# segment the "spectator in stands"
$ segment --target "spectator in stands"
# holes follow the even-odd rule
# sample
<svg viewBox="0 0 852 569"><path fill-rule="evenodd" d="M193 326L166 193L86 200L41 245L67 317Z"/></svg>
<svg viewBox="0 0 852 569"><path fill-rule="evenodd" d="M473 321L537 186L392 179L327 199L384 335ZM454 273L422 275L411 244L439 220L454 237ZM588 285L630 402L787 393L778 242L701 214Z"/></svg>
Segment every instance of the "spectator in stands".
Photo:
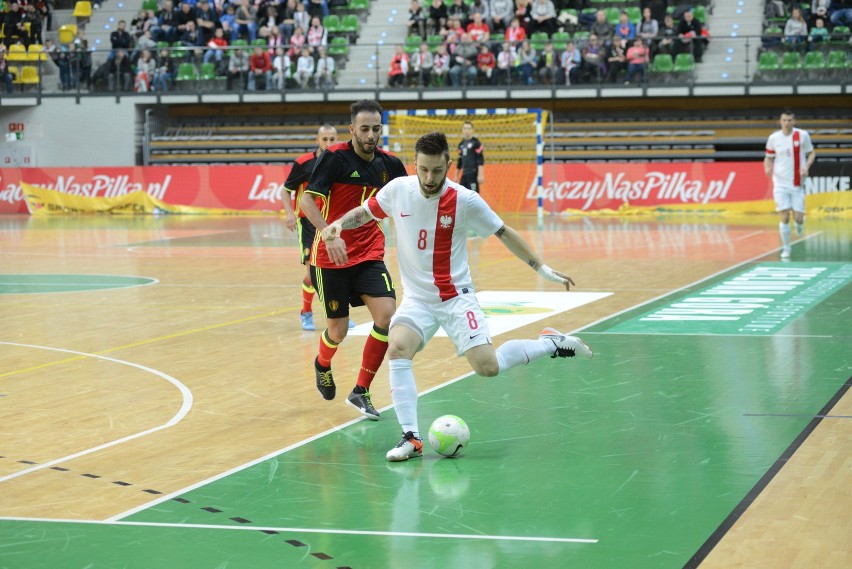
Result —
<svg viewBox="0 0 852 569"><path fill-rule="evenodd" d="M280 21L279 30L285 45L289 45L289 40L295 29L294 16L296 9L296 0L287 0L278 5L279 16L278 20Z"/></svg>
<svg viewBox="0 0 852 569"><path fill-rule="evenodd" d="M176 41L181 41L181 37L184 35L188 28L188 25L191 21L195 28L196 12L194 5L184 0L179 3L179 8L175 16L175 23L176 29L175 33Z"/></svg>
<svg viewBox="0 0 852 569"><path fill-rule="evenodd" d="M494 33L503 32L508 28L514 15L514 4L512 0L490 0L490 27Z"/></svg>
<svg viewBox="0 0 852 569"><path fill-rule="evenodd" d="M43 36L42 31L44 23L40 12L37 11L34 4L30 3L26 7L24 18L24 22L30 22L29 44L43 44Z"/></svg>
<svg viewBox="0 0 852 569"><path fill-rule="evenodd" d="M448 18L452 18L454 17L458 19L462 27L466 27L469 20L469 10L464 0L452 0L452 2L448 7Z"/></svg>
<svg viewBox="0 0 852 569"><path fill-rule="evenodd" d="M659 23L663 21L667 12L669 0L643 0L642 5L642 9L646 8L650 9L652 19Z"/></svg>
<svg viewBox="0 0 852 569"><path fill-rule="evenodd" d="M453 53L452 62L453 64L449 72L452 86L457 87L461 85L474 85L478 74L476 65L478 50L476 44L472 42L470 36L465 33L462 36Z"/></svg>
<svg viewBox="0 0 852 569"><path fill-rule="evenodd" d="M640 77L640 81L644 83L646 79L646 67L649 60L649 51L642 38L637 38L633 42L633 44L627 51L626 57L627 61L627 74L625 78L625 85L630 85L634 76L638 73Z"/></svg>
<svg viewBox="0 0 852 569"><path fill-rule="evenodd" d="M164 0L162 7L158 12L158 25L153 34L154 39L158 41L165 41L171 43L175 42L177 37L177 15L174 9L173 0Z"/></svg>
<svg viewBox="0 0 852 569"><path fill-rule="evenodd" d="M547 85L556 84L558 80L561 69L561 59L555 50L552 42L548 41L545 45L543 50L539 56L538 65L538 74L539 82Z"/></svg>
<svg viewBox="0 0 852 569"><path fill-rule="evenodd" d="M46 31L52 31L53 27L53 17L52 8L50 4L45 0L35 0L34 4L42 19L46 24Z"/></svg>
<svg viewBox="0 0 852 569"><path fill-rule="evenodd" d="M532 32L532 26L533 24L531 15L532 5L530 0L516 0L516 6L514 14L519 19L519 26L523 27L528 37Z"/></svg>
<svg viewBox="0 0 852 569"><path fill-rule="evenodd" d="M298 0L296 4L296 9L293 16L294 27L299 28L306 34L310 26L311 19L309 13L305 10L305 6Z"/></svg>
<svg viewBox="0 0 852 569"><path fill-rule="evenodd" d="M25 46L29 46L29 36L24 25L24 21L25 14L16 0L12 0L5 15L4 22L4 35L5 33L4 43L6 47L14 43L20 43Z"/></svg>
<svg viewBox="0 0 852 569"><path fill-rule="evenodd" d="M157 63L149 50L143 50L136 64L136 72L134 84L134 90L138 93L144 93L153 90L154 78L157 67Z"/></svg>
<svg viewBox="0 0 852 569"><path fill-rule="evenodd" d="M235 12L236 8L233 4L229 3L225 7L223 12L220 16L219 20L226 39L231 43L232 43L239 38Z"/></svg>
<svg viewBox="0 0 852 569"><path fill-rule="evenodd" d="M479 48L479 52L477 56L477 61L478 77L481 83L487 85L493 84L492 78L494 70L496 66L496 58L489 48L488 45L483 43Z"/></svg>
<svg viewBox="0 0 852 569"><path fill-rule="evenodd" d="M829 17L829 9L831 4L831 0L813 0L810 9L810 14L809 27L812 28L816 25L816 19L821 17L824 21L824 25L825 27Z"/></svg>
<svg viewBox="0 0 852 569"><path fill-rule="evenodd" d="M521 76L521 80L524 85L533 85L535 70L538 64L537 57L537 52L533 49L529 40L524 40L518 53L518 68Z"/></svg>
<svg viewBox="0 0 852 569"><path fill-rule="evenodd" d="M626 40L616 37L611 44L607 54L606 63L607 72L606 77L607 82L616 83L620 74L626 67L626 49L625 51Z"/></svg>
<svg viewBox="0 0 852 569"><path fill-rule="evenodd" d="M71 64L68 46L63 45L59 48L51 52L50 57L59 70L59 78L60 82L59 87L62 92L72 89L71 72Z"/></svg>
<svg viewBox="0 0 852 569"><path fill-rule="evenodd" d="M311 17L316 17L323 18L329 14L329 10L327 0L308 0L308 5L306 6L306 10Z"/></svg>
<svg viewBox="0 0 852 569"><path fill-rule="evenodd" d="M852 0L832 0L830 7L830 20L833 26L843 26L852 27Z"/></svg>
<svg viewBox="0 0 852 569"><path fill-rule="evenodd" d="M273 83L277 89L277 90L282 91L286 88L287 82L291 77L291 67L292 63L283 46L276 48L275 56L272 63L273 67L273 76L272 74Z"/></svg>
<svg viewBox="0 0 852 569"><path fill-rule="evenodd" d="M642 14L642 19L637 29L637 36L643 39L646 45L650 47L657 36L659 31L659 23L652 16L651 9L648 7L644 7Z"/></svg>
<svg viewBox="0 0 852 569"><path fill-rule="evenodd" d="M410 59L409 83L424 87L429 85L429 83L434 63L434 57L429 48L428 43L422 42L418 51L413 54Z"/></svg>
<svg viewBox="0 0 852 569"><path fill-rule="evenodd" d="M792 9L790 17L786 22L784 31L785 41L790 44L795 45L803 44L808 36L808 28L800 8L797 7Z"/></svg>
<svg viewBox="0 0 852 569"><path fill-rule="evenodd" d="M598 10L596 13L596 19L594 23L590 28L590 34L595 35L602 46L608 45L611 43L614 33L613 26L607 21L606 13L602 10Z"/></svg>
<svg viewBox="0 0 852 569"><path fill-rule="evenodd" d="M88 47L88 41L85 39L76 39L72 43L78 46L78 68L79 84L83 86L87 89L90 89L92 72L92 55Z"/></svg>
<svg viewBox="0 0 852 569"><path fill-rule="evenodd" d="M408 73L408 57L404 50L404 45L398 44L395 48L395 52L390 61L388 75L388 87L400 87L404 86L406 77Z"/></svg>
<svg viewBox="0 0 852 569"><path fill-rule="evenodd" d="M144 30L145 25L148 19L148 14L147 10L143 9L138 12L138 14L130 21L130 33L136 38L140 38Z"/></svg>
<svg viewBox="0 0 852 569"><path fill-rule="evenodd" d="M133 46L133 38L126 30L126 20L119 20L117 24L117 29L110 33L110 39L112 50L110 57L114 57L116 51L120 49L125 51L125 55Z"/></svg>
<svg viewBox="0 0 852 569"><path fill-rule="evenodd" d="M453 52L456 44L460 41L461 37L465 32L465 29L462 27L461 22L457 17L451 16L448 20L447 26L441 33L444 35L449 51Z"/></svg>
<svg viewBox="0 0 852 569"><path fill-rule="evenodd" d="M582 81L591 81L600 82L606 75L605 51L596 35L591 34L587 43L581 50L582 57L581 70Z"/></svg>
<svg viewBox="0 0 852 569"><path fill-rule="evenodd" d="M634 24L629 21L629 17L626 11L621 11L619 23L615 26L614 33L615 37L624 40L633 40L636 36L636 28Z"/></svg>
<svg viewBox="0 0 852 569"><path fill-rule="evenodd" d="M432 35L436 34L446 26L449 16L447 7L442 0L432 0L428 10L427 25L427 35Z"/></svg>
<svg viewBox="0 0 852 569"><path fill-rule="evenodd" d="M207 48L203 59L204 63L208 63L215 59L217 70L221 67L224 56L227 52L228 43L224 36L224 28L216 28L213 38L207 43Z"/></svg>
<svg viewBox="0 0 852 569"><path fill-rule="evenodd" d="M466 32L474 43L479 43L488 42L490 39L490 28L485 22L481 13L477 12L472 15L471 21L466 28Z"/></svg>
<svg viewBox="0 0 852 569"><path fill-rule="evenodd" d="M5 85L6 93L13 94L13 77L10 71L9 64L5 57L6 53L6 49L5 45L0 45L0 81Z"/></svg>
<svg viewBox="0 0 852 569"><path fill-rule="evenodd" d="M159 92L164 93L169 90L169 86L172 82L175 75L175 65L174 61L170 56L170 51L167 49L161 49L160 54L159 65L155 73L154 82L154 89Z"/></svg>
<svg viewBox="0 0 852 569"><path fill-rule="evenodd" d="M294 30L294 32L290 39L289 44L291 46L288 54L291 59L296 59L301 53L302 48L307 46L307 38L301 27L297 26Z"/></svg>
<svg viewBox="0 0 852 569"><path fill-rule="evenodd" d="M488 24L490 30L491 28L491 12L489 2L489 0L473 0L472 2L468 2L468 14L471 21L476 13L482 16L482 21Z"/></svg>
<svg viewBox="0 0 852 569"><path fill-rule="evenodd" d="M199 44L200 35L196 27L194 19L185 23L184 30L179 39L181 45L185 54L185 61L190 62L194 56L201 56L201 49L196 49Z"/></svg>
<svg viewBox="0 0 852 569"><path fill-rule="evenodd" d="M314 76L314 84L318 89L329 90L334 87L334 82L335 62L333 58L327 54L327 48L324 46L318 46L317 51L318 55L316 63L316 70Z"/></svg>
<svg viewBox="0 0 852 569"><path fill-rule="evenodd" d="M450 68L451 57L447 52L447 48L445 44L438 45L438 47L433 59L432 79L438 85L443 85Z"/></svg>
<svg viewBox="0 0 852 569"><path fill-rule="evenodd" d="M517 50L521 43L527 38L526 31L520 24L520 21L518 17L513 17L511 20L510 26L505 33L505 39L510 42L510 45Z"/></svg>
<svg viewBox="0 0 852 569"><path fill-rule="evenodd" d="M818 44L827 42L829 38L828 30L825 26L825 20L821 17L817 17L814 22L814 26L811 28L808 40L810 44L810 49L813 49Z"/></svg>
<svg viewBox="0 0 852 569"><path fill-rule="evenodd" d="M130 59L127 55L125 49L120 48L115 50L115 55L112 59L108 61L108 71L107 82L109 91L113 92L117 90L124 91L130 91L132 84L132 69Z"/></svg>
<svg viewBox="0 0 852 569"><path fill-rule="evenodd" d="M410 6L408 12L408 17L407 26L409 35L418 35L425 40L426 37L426 23L428 16L427 12L420 4L418 0L411 0Z"/></svg>
<svg viewBox="0 0 852 569"><path fill-rule="evenodd" d="M268 32L266 36L267 50L272 57L274 55L278 47L285 47L287 44L281 35L279 28L276 26L270 26L267 31Z"/></svg>
<svg viewBox="0 0 852 569"><path fill-rule="evenodd" d="M567 41L565 50L561 53L561 65L562 71L565 77L565 84L569 85L580 83L580 75L582 56L580 51L576 46L573 40Z"/></svg>
<svg viewBox="0 0 852 569"><path fill-rule="evenodd" d="M235 18L236 30L238 37L243 38L247 37L249 43L253 43L257 36L257 10L250 2L250 0L242 0L235 12Z"/></svg>
<svg viewBox="0 0 852 569"><path fill-rule="evenodd" d="M229 55L227 77L227 89L231 90L235 87L234 83L235 79L239 82L237 88L241 91L245 86L246 79L249 69L249 60L248 56L242 48L238 47Z"/></svg>
<svg viewBox="0 0 852 569"><path fill-rule="evenodd" d="M307 44L309 48L309 52L313 55L315 54L318 47L327 45L327 36L326 31L319 17L312 17L311 24L307 33Z"/></svg>
<svg viewBox="0 0 852 569"><path fill-rule="evenodd" d="M315 63L313 58L310 54L309 48L303 47L301 50L301 54L297 61L295 76L296 81L302 89L306 89L315 71Z"/></svg>
<svg viewBox="0 0 852 569"><path fill-rule="evenodd" d="M270 55L262 46L255 46L252 54L249 59L249 68L248 83L247 87L249 91L255 91L259 89L257 84L259 79L263 79L263 90L272 90L272 63Z"/></svg>
<svg viewBox="0 0 852 569"><path fill-rule="evenodd" d="M671 15L666 15L663 20L663 24L659 32L660 39L655 42L655 48L657 53L665 53L673 56L675 54L677 34L678 34Z"/></svg>
<svg viewBox="0 0 852 569"><path fill-rule="evenodd" d="M680 44L678 48L678 53L692 53L695 62L700 63L702 60L705 42L703 36L701 23L695 17L691 9L683 13L683 17L677 29L680 40Z"/></svg>
<svg viewBox="0 0 852 569"><path fill-rule="evenodd" d="M497 85L510 85L513 81L513 74L516 67L517 58L517 54L515 49L508 41L504 41L501 50L498 54L494 74L494 83Z"/></svg>
<svg viewBox="0 0 852 569"><path fill-rule="evenodd" d="M530 15L532 22L531 33L541 32L545 32L550 36L558 30L558 25L557 14L553 0L534 0L531 9Z"/></svg>
<svg viewBox="0 0 852 569"><path fill-rule="evenodd" d="M199 45L207 45L210 40L214 37L214 33L216 29L221 27L218 16L207 0L198 0L196 7L196 26L200 35Z"/></svg>

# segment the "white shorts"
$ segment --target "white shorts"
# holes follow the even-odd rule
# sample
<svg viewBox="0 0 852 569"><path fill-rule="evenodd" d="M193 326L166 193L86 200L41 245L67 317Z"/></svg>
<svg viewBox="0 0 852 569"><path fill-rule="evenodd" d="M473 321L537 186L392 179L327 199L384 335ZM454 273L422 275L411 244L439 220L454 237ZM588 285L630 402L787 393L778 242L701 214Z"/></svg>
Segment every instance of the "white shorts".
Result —
<svg viewBox="0 0 852 569"><path fill-rule="evenodd" d="M441 326L455 346L458 356L472 348L481 345L493 343L485 316L474 294L463 294L444 302L430 303L404 296L393 317L390 326L391 330L396 324L404 324L419 334L423 341L417 351L421 351Z"/></svg>
<svg viewBox="0 0 852 569"><path fill-rule="evenodd" d="M791 186L776 186L773 192L774 199L776 203L776 211L791 210L804 213L805 191L802 187L795 188Z"/></svg>

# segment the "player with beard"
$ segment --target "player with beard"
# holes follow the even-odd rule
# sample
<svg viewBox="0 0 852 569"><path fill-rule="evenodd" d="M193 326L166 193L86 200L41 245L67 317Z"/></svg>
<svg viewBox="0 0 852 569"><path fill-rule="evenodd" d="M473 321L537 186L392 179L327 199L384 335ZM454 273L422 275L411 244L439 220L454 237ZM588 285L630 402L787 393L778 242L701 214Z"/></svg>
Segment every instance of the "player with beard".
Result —
<svg viewBox="0 0 852 569"><path fill-rule="evenodd" d="M570 277L548 267L516 231L506 225L478 194L447 179L450 163L448 143L444 134L436 132L422 136L415 145L415 174L393 180L372 197L323 229L320 236L332 261L339 266L346 266L351 242L357 240L360 227L392 216L396 227L399 269L405 295L390 324L388 352L392 401L403 432L402 440L385 456L391 462L422 456L422 445L417 416L417 390L412 369L412 359L442 326L460 354L464 354L476 374L489 377L546 356L555 357L592 356L592 351L582 340L546 328L537 339L507 341L495 350L485 316L474 293L467 253L467 235L470 230L483 237L494 235L515 255L544 278L560 284L567 290L574 284Z"/></svg>
<svg viewBox="0 0 852 569"><path fill-rule="evenodd" d="M388 329L396 304L393 282L383 261L385 248L384 234L377 222L371 221L354 232L347 252L347 262L336 264L329 256L324 243L315 238L311 252L310 265L311 279L327 318L327 326L321 336L318 354L314 362L317 388L326 400L335 399L336 387L331 368L332 359L348 332L349 307L367 306L374 323L364 348L361 366L355 386L346 401L370 420L379 420L379 414L372 405L369 387L384 358L388 345ZM320 156L301 201L302 211L319 231L327 226L327 219L335 219L369 199L382 187L394 178L407 175L403 163L395 156L376 147L382 132L382 107L374 100L362 100L351 105L350 142L332 145ZM322 200L322 212L315 204L317 198Z"/></svg>

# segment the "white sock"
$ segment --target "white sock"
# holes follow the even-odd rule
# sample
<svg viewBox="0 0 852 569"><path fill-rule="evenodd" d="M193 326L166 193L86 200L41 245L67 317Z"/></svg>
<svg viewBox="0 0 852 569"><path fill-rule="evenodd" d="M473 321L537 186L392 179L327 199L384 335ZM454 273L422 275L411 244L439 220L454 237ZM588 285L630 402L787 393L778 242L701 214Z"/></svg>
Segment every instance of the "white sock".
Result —
<svg viewBox="0 0 852 569"><path fill-rule="evenodd" d="M788 223L779 222L779 230L783 246L787 249L790 245L790 239L791 231L790 224Z"/></svg>
<svg viewBox="0 0 852 569"><path fill-rule="evenodd" d="M397 417L402 429L403 433L411 431L416 437L420 437L419 433L417 415L417 392L415 380L412 369L412 359L391 359L389 363L389 371L392 400Z"/></svg>
<svg viewBox="0 0 852 569"><path fill-rule="evenodd" d="M538 339L534 340L509 340L496 349L496 355L499 367L499 372L501 373L519 365L525 365L541 357L553 355L555 348L553 341L546 339Z"/></svg>

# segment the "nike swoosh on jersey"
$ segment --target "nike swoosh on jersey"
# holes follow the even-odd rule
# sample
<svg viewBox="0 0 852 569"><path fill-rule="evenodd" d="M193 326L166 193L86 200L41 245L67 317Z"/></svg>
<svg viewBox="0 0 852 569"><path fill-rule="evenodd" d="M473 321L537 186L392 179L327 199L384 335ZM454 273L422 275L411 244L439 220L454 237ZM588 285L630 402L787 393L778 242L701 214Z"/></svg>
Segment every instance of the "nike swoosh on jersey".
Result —
<svg viewBox="0 0 852 569"><path fill-rule="evenodd" d="M409 214L401 213L400 216L403 217L408 217L412 215L413 214Z"/></svg>

